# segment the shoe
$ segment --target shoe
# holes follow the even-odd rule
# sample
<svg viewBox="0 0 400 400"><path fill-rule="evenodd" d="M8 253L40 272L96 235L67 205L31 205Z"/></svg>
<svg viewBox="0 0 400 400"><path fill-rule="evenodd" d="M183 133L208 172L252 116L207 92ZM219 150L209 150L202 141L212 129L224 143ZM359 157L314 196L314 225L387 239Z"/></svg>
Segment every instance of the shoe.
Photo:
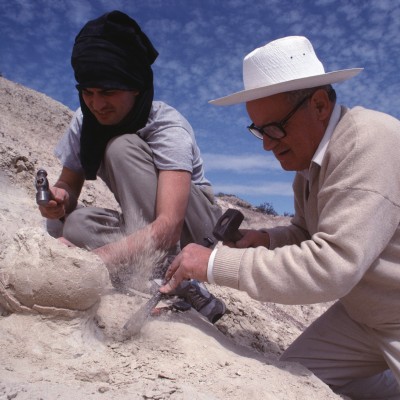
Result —
<svg viewBox="0 0 400 400"><path fill-rule="evenodd" d="M217 298L209 292L204 285L195 280L185 280L170 294L180 297L188 303L197 311L207 318L213 324L219 320L226 312L226 307L223 301Z"/></svg>

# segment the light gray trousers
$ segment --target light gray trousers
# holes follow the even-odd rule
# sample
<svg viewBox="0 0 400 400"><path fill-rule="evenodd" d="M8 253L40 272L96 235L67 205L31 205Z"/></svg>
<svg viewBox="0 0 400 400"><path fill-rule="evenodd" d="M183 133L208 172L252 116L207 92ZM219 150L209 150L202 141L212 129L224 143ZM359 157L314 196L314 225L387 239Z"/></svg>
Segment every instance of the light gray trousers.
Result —
<svg viewBox="0 0 400 400"><path fill-rule="evenodd" d="M113 139L108 143L99 174L112 192L121 208L121 212L102 208L90 207L77 208L66 219L63 230L63 236L77 246L89 249L94 249L116 240L123 235L127 235L139 229L155 220L156 197L158 178L158 171L154 164L151 148L136 134L126 134ZM204 238L208 237L214 240L212 233L213 228L221 213L221 209L214 203L214 196L210 187L206 186L200 187L192 183L186 215L179 245L181 248L192 242L205 245Z"/></svg>
<svg viewBox="0 0 400 400"><path fill-rule="evenodd" d="M337 393L349 396L354 400L358 399L383 400L400 400L400 324L394 324L376 330L359 323L350 318L341 303L337 302L299 336L281 357L281 361L295 361L305 366Z"/></svg>

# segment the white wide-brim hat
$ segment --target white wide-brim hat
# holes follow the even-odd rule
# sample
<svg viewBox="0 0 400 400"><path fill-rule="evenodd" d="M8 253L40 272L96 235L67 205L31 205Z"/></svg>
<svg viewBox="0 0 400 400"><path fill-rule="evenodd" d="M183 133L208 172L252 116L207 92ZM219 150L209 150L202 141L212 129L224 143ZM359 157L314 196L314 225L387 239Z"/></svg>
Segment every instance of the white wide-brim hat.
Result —
<svg viewBox="0 0 400 400"><path fill-rule="evenodd" d="M296 90L310 88L341 82L351 78L360 73L364 68L357 68L341 70L326 73L324 67L316 55L312 45L307 38L300 36L289 36L271 42L262 47L256 49L247 55L243 61L243 72L244 90L210 101L211 104L220 105L230 105L266 97L276 94Z"/></svg>

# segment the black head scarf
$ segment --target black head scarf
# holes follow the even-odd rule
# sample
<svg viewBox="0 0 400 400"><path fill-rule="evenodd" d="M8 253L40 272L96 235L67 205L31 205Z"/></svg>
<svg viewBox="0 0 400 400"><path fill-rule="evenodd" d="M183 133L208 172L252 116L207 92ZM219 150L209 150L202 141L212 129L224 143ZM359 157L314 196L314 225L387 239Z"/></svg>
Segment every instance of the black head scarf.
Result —
<svg viewBox="0 0 400 400"><path fill-rule="evenodd" d="M80 158L85 174L85 178L91 180L96 179L97 172L102 160L107 143L112 138L127 133L135 133L146 125L150 111L154 95L152 64L159 55L148 38L141 30L138 24L127 15L119 11L113 11L93 20L88 22L77 35L73 49L71 61L77 83L80 103L83 114L83 121L80 145ZM134 107L122 121L116 125L101 125L87 107L83 100L81 92L85 88L118 89L123 90L136 90L140 92L136 99Z"/></svg>

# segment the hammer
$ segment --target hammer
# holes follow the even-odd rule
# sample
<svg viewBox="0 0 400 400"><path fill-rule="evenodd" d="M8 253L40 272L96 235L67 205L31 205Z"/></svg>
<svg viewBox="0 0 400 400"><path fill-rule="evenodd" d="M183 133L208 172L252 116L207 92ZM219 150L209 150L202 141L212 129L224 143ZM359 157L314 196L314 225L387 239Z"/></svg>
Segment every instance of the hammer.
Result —
<svg viewBox="0 0 400 400"><path fill-rule="evenodd" d="M245 216L239 210L233 209L227 209L225 213L220 217L215 226L213 232L214 237L219 240L222 241L236 242L242 238L242 234L238 230Z"/></svg>
<svg viewBox="0 0 400 400"><path fill-rule="evenodd" d="M47 172L43 169L39 169L37 172L35 183L36 191L37 189L36 196L36 201L38 205L47 205L51 198L51 194L49 188L49 183L47 177Z"/></svg>

